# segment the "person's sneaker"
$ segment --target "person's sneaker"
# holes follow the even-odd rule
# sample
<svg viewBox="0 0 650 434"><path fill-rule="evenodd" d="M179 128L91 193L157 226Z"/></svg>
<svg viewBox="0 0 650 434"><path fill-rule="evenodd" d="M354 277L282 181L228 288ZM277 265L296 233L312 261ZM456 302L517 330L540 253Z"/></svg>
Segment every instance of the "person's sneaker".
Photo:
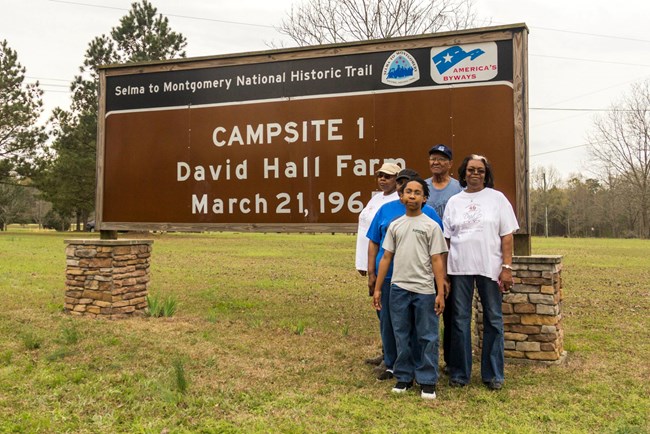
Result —
<svg viewBox="0 0 650 434"><path fill-rule="evenodd" d="M376 376L377 380L382 381L388 380L393 378L393 374L392 370L389 370L387 369L385 370Z"/></svg>
<svg viewBox="0 0 650 434"><path fill-rule="evenodd" d="M436 399L436 388L435 384L433 385L421 385L421 398L426 399Z"/></svg>
<svg viewBox="0 0 650 434"><path fill-rule="evenodd" d="M395 386L392 388L392 392L397 393L404 393L410 389L411 389L413 385L412 381L410 382L397 382Z"/></svg>
<svg viewBox="0 0 650 434"><path fill-rule="evenodd" d="M465 384L453 379L450 379L449 382L449 386L453 388L460 388L465 387Z"/></svg>
<svg viewBox="0 0 650 434"><path fill-rule="evenodd" d="M499 390L501 390L503 386L503 384L504 383L493 380L494 381L484 382L484 384L488 389L496 391Z"/></svg>
<svg viewBox="0 0 650 434"><path fill-rule="evenodd" d="M378 375L385 371L387 368L384 362L382 361L379 365L373 368L373 373L376 375Z"/></svg>
<svg viewBox="0 0 650 434"><path fill-rule="evenodd" d="M383 354L381 354L377 356L372 358L368 358L363 361L367 364L376 366L382 363L384 358Z"/></svg>

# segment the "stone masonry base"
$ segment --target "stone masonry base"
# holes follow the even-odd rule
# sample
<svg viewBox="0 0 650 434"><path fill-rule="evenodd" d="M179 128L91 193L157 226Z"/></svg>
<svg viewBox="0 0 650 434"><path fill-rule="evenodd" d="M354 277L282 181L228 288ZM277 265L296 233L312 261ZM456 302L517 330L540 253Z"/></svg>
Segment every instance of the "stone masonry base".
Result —
<svg viewBox="0 0 650 434"><path fill-rule="evenodd" d="M149 272L151 250L153 241L149 240L125 240L74 239L66 241L66 284L64 310L71 315L99 317L115 319L144 314L147 307L147 298L150 277Z"/></svg>
<svg viewBox="0 0 650 434"><path fill-rule="evenodd" d="M504 294L502 307L504 324L505 356L507 362L530 362L546 364L557 364L564 360L566 353L563 348L562 303L563 293L561 273L562 269L561 256L513 256L513 270L514 286L509 293ZM481 303L475 297L475 338L475 353L480 355L483 330Z"/></svg>

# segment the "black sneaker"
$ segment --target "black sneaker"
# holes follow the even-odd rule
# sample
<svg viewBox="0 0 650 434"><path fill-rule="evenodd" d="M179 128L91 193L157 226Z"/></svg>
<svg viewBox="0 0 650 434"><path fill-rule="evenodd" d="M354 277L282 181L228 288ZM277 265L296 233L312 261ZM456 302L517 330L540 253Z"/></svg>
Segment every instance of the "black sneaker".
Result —
<svg viewBox="0 0 650 434"><path fill-rule="evenodd" d="M393 374L391 370L386 369L378 375L376 376L377 380L382 381L388 380L393 378Z"/></svg>
<svg viewBox="0 0 650 434"><path fill-rule="evenodd" d="M395 386L393 387L392 392L397 393L404 393L413 387L413 385L412 381L410 382L397 382Z"/></svg>
<svg viewBox="0 0 650 434"><path fill-rule="evenodd" d="M503 384L504 383L493 380L494 381L484 382L484 385L489 389L495 391L501 390L503 386Z"/></svg>
<svg viewBox="0 0 650 434"><path fill-rule="evenodd" d="M453 388L461 388L466 386L466 384L462 383L459 381L452 379L450 379L449 382L449 386Z"/></svg>
<svg viewBox="0 0 650 434"><path fill-rule="evenodd" d="M421 398L426 399L436 399L436 386L435 384L433 385L421 385Z"/></svg>

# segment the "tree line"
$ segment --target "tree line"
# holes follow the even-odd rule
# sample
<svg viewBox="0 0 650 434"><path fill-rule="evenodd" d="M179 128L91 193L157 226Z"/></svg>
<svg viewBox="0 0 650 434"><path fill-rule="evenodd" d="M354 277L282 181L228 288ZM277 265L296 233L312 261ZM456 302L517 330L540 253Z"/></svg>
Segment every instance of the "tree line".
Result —
<svg viewBox="0 0 650 434"><path fill-rule="evenodd" d="M586 237L634 238L649 238L648 229L644 222L642 201L636 190L624 177L611 176L602 179L576 174L571 175L567 180L559 180L555 168L533 168L531 176L530 205L531 217L531 234L539 236Z"/></svg>
<svg viewBox="0 0 650 434"><path fill-rule="evenodd" d="M650 238L650 79L635 84L601 116L595 119L593 129L588 135L590 159L593 168L590 174L572 174L566 181L562 181L553 167L537 167L530 172L531 231L533 235L580 237Z"/></svg>

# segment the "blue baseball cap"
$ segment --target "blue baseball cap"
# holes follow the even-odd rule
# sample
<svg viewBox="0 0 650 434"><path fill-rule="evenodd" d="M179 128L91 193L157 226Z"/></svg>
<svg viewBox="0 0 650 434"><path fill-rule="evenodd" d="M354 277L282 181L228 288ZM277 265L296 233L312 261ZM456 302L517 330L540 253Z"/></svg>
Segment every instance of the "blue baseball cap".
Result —
<svg viewBox="0 0 650 434"><path fill-rule="evenodd" d="M436 152L441 153L451 160L453 159L452 156L452 152L450 148L443 144L436 144L436 145L432 147L429 151L429 155L430 155Z"/></svg>

